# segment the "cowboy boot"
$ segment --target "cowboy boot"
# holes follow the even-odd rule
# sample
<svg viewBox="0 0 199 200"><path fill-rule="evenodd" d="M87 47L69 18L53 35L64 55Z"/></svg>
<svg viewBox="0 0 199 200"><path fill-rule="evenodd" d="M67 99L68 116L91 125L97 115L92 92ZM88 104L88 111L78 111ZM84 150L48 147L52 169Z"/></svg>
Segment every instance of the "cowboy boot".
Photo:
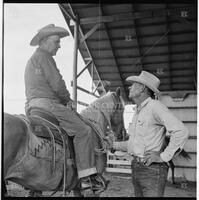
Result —
<svg viewBox="0 0 199 200"><path fill-rule="evenodd" d="M94 174L89 176L88 176L81 179L81 188L82 190L89 189L94 190L92 191L105 190L107 187L108 183L109 182L105 180L102 175L98 174Z"/></svg>

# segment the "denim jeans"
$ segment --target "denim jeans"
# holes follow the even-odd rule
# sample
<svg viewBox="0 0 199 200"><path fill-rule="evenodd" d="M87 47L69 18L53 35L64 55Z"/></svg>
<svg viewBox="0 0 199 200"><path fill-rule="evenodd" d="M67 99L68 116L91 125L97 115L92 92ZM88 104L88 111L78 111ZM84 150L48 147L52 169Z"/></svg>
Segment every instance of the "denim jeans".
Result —
<svg viewBox="0 0 199 200"><path fill-rule="evenodd" d="M165 188L166 180L167 182L168 167L167 163L153 163L149 166L145 166L142 162L140 162L136 159L135 158L132 162L132 182L134 187L135 197L163 197Z"/></svg>

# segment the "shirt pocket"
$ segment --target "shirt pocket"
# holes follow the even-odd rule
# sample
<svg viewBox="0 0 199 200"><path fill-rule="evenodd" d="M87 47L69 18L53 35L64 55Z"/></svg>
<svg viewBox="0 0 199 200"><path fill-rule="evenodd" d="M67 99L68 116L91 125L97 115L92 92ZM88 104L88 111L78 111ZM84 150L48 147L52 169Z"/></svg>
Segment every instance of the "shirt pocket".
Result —
<svg viewBox="0 0 199 200"><path fill-rule="evenodd" d="M43 70L40 63L37 63L35 67L34 65L34 74L37 76L43 76Z"/></svg>
<svg viewBox="0 0 199 200"><path fill-rule="evenodd" d="M136 127L136 131L138 135L143 137L144 136L146 135L147 128L147 124L145 120L143 119L138 119Z"/></svg>

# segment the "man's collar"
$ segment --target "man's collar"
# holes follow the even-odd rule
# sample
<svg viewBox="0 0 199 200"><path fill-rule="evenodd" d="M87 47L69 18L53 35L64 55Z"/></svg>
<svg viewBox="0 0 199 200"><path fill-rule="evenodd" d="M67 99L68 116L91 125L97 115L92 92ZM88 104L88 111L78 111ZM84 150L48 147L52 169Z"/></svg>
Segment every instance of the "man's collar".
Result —
<svg viewBox="0 0 199 200"><path fill-rule="evenodd" d="M141 112L140 111L151 99L151 97L149 97L145 99L137 108L137 112Z"/></svg>
<svg viewBox="0 0 199 200"><path fill-rule="evenodd" d="M49 52L42 48L38 47L36 50L36 51L45 52L47 54L51 55L52 56Z"/></svg>

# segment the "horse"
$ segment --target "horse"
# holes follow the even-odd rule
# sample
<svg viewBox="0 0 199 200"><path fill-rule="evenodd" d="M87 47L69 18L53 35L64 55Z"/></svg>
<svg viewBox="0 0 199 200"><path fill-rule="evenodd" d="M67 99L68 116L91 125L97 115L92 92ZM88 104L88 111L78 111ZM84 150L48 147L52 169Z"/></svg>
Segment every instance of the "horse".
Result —
<svg viewBox="0 0 199 200"><path fill-rule="evenodd" d="M77 171L73 162L67 169L65 180L63 177L64 175L64 163L63 148L61 144L53 143L45 138L42 138L35 135L27 122L28 120L25 115L26 120L22 119L19 115L12 115L4 112L3 144L4 145L3 154L3 165L4 191L6 196L6 186L5 181L11 181L21 185L33 191L56 191L62 188L69 192L72 191L78 195L82 193L79 187L79 181L77 177ZM108 92L107 94L91 103L86 109L81 112L79 116L94 129L96 134L94 134L93 141L96 148L96 157L95 155L96 163L97 172L101 174L105 171L107 155L106 154L108 147L107 137L111 134L118 134L124 130L123 111L124 113L124 102L119 88L114 92ZM54 164L52 159L53 144L55 148L54 155ZM70 158L70 154L68 148L66 158Z"/></svg>

